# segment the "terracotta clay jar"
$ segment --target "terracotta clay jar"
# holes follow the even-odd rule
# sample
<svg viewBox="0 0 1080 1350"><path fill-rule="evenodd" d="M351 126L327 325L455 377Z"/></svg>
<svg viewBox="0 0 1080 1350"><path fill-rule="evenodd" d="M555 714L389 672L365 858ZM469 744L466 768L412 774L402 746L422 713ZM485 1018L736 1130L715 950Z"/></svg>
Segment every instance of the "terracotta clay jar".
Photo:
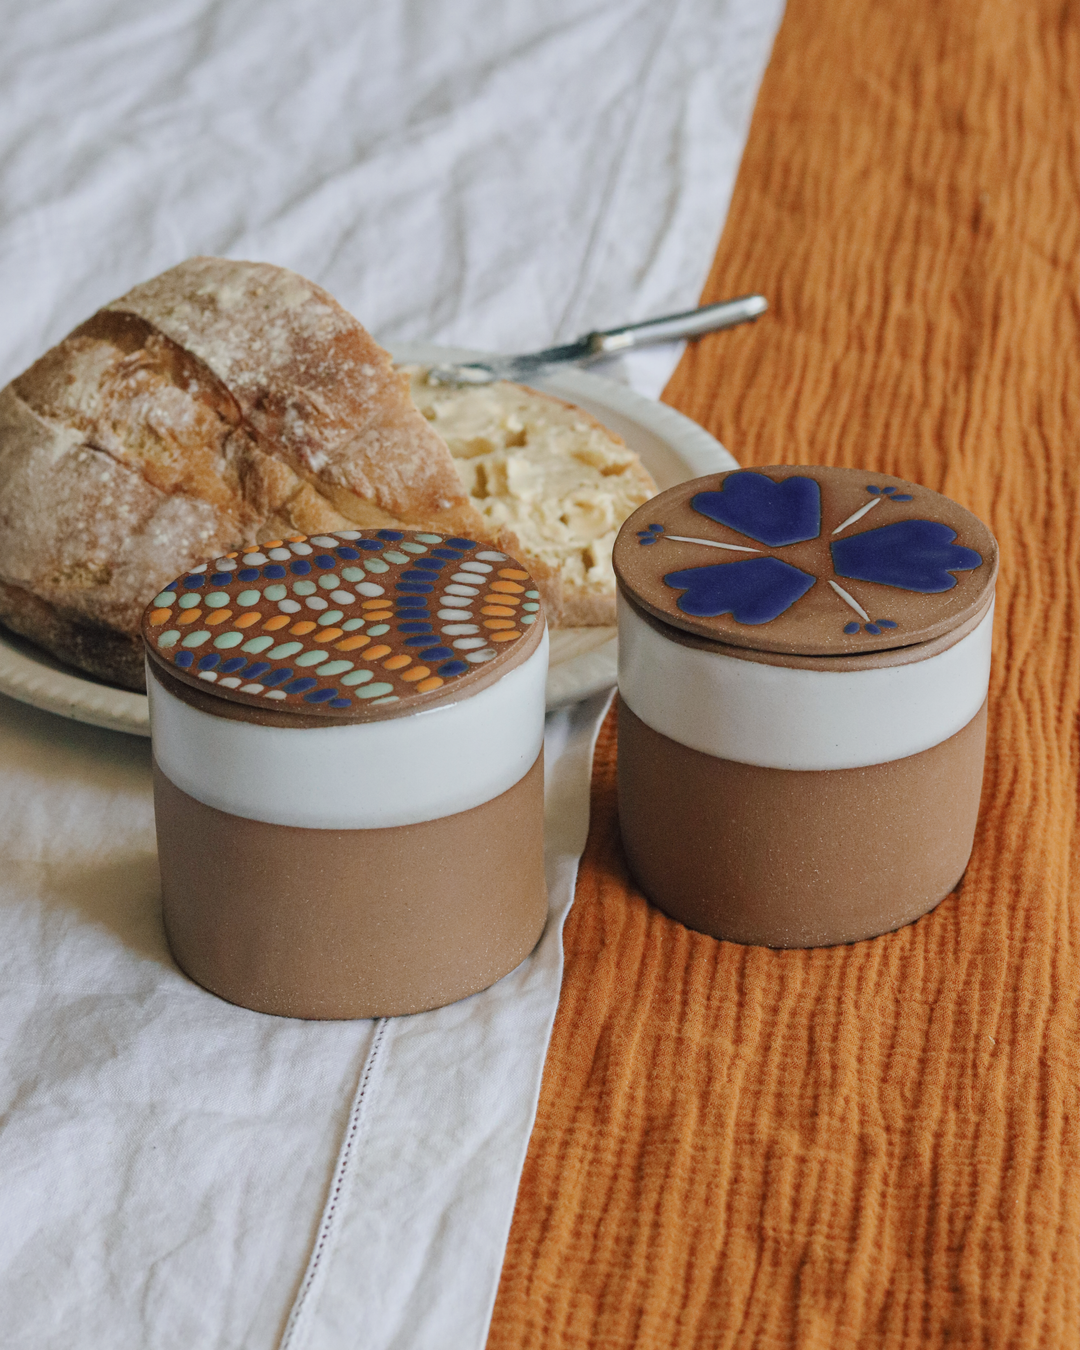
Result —
<svg viewBox="0 0 1080 1350"><path fill-rule="evenodd" d="M543 739L547 636L537 588L521 565L481 541L383 528L291 537L212 561L180 577L155 598L143 619L155 768L155 803L165 927L176 961L195 981L227 1000L258 1011L307 1018L378 1017L429 1010L483 989L517 966L536 944L545 921L547 900L543 863Z"/></svg>
<svg viewBox="0 0 1080 1350"><path fill-rule="evenodd" d="M642 890L658 907L696 930L733 941L784 948L841 944L889 932L927 913L955 888L970 857L982 783L997 547L988 529L968 511L940 494L886 475L842 468L770 467L711 476L667 490L638 510L623 526L613 554L619 586L619 814L626 859Z"/></svg>

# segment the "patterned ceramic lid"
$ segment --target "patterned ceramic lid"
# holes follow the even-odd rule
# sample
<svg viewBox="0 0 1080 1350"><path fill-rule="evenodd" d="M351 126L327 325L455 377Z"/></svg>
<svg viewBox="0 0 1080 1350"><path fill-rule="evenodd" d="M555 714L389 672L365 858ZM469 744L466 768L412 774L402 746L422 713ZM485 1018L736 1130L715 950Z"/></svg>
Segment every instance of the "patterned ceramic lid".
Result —
<svg viewBox="0 0 1080 1350"><path fill-rule="evenodd" d="M544 625L539 593L529 573L514 560L483 542L422 532L383 529L288 537L209 562L176 579L147 607L142 632L150 658L183 683L241 705L333 721L364 721L396 716L477 691L528 656L537 647Z"/></svg>
<svg viewBox="0 0 1080 1350"><path fill-rule="evenodd" d="M893 477L854 469L821 467L772 467L707 476L666 490L639 509L624 523L612 557L621 588L645 611L685 631L739 647L804 655L851 655L917 644L942 635L978 613L988 601L996 578L998 550L991 532L969 511L940 494Z"/></svg>

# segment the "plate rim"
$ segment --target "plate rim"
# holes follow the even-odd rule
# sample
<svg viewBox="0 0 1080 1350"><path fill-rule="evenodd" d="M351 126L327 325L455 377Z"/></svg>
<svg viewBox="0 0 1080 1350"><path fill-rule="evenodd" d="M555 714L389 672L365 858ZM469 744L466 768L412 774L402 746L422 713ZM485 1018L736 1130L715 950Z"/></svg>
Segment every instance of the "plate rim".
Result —
<svg viewBox="0 0 1080 1350"><path fill-rule="evenodd" d="M0 627L0 692L24 704L79 722L142 737L151 735L147 695L102 684L59 667L46 652L38 659L21 649L25 640ZM736 460L716 438L684 414L619 382L576 367L556 370L533 382L537 388L572 402L588 398L639 424L669 444L693 470L688 478L739 467ZM574 703L615 684L617 647L614 636L602 645L549 669L546 704L548 712ZM420 341L385 343L396 364L482 360L494 354L482 350Z"/></svg>

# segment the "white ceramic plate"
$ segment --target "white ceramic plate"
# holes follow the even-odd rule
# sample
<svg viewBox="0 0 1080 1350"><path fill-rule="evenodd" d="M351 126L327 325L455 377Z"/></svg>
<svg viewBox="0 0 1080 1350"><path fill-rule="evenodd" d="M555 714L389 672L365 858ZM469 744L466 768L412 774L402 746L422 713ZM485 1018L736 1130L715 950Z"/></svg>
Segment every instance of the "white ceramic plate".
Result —
<svg viewBox="0 0 1080 1350"><path fill-rule="evenodd" d="M639 456L661 489L696 476L738 467L737 462L714 437L675 410L640 395L625 386L578 369L566 369L534 382L534 386L578 405L623 437ZM150 735L146 696L101 684L62 665L40 649L0 629L0 691L22 702L82 722L139 735ZM556 630L552 636L546 706L551 709L567 705L616 683L616 648L614 628ZM418 343L394 344L393 357L400 363L432 364L484 358L483 352Z"/></svg>

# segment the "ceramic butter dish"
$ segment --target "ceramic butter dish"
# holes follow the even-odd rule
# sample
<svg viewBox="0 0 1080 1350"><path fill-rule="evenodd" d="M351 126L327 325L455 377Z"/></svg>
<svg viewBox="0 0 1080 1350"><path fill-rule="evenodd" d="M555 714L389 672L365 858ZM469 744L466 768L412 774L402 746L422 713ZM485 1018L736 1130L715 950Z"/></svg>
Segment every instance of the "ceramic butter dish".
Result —
<svg viewBox="0 0 1080 1350"><path fill-rule="evenodd" d="M928 912L956 886L970 857L982 783L997 546L988 529L967 510L936 492L881 474L841 468L773 467L711 476L664 491L629 518L616 541L614 561L619 587L619 813L628 864L648 898L691 928L725 939L777 947L805 947L849 942L890 931Z"/></svg>
<svg viewBox="0 0 1080 1350"><path fill-rule="evenodd" d="M194 980L223 998L255 1010L308 1018L374 1017L428 1010L481 990L515 967L535 945L545 921L542 750L548 638L536 586L521 565L481 541L386 529L291 537L216 560L181 576L155 598L143 620L155 772L155 803L165 927L176 961Z"/></svg>

